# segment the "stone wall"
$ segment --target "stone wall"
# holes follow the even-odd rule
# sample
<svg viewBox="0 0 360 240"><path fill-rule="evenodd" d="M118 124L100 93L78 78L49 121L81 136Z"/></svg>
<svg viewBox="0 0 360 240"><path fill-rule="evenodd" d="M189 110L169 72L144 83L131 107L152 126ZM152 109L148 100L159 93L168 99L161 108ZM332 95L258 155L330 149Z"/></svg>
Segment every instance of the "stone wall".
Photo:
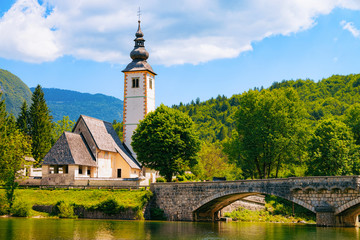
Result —
<svg viewBox="0 0 360 240"><path fill-rule="evenodd" d="M265 208L265 196L261 195L252 195L254 196L249 196L235 202L221 209L221 216L223 216L223 214L228 212L232 212L240 208L244 208L249 210L254 211L264 210Z"/></svg>

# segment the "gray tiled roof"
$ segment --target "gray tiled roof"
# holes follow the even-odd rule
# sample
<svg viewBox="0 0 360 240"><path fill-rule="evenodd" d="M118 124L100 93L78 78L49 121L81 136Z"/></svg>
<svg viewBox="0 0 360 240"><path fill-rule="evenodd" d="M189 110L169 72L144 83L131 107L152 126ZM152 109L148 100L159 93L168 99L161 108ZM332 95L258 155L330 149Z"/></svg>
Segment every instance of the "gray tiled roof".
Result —
<svg viewBox="0 0 360 240"><path fill-rule="evenodd" d="M130 166L131 168L140 169L141 165L131 154L127 149L125 149L118 136L113 128L111 123L102 120L82 115L79 117L82 118L87 126L97 146L100 150L112 152L118 152Z"/></svg>
<svg viewBox="0 0 360 240"><path fill-rule="evenodd" d="M83 138L80 134L72 133L68 132L64 132L44 158L43 164L50 165L67 165L72 164L77 165L92 166L96 166L96 163Z"/></svg>
<svg viewBox="0 0 360 240"><path fill-rule="evenodd" d="M156 74L153 70L149 63L145 60L140 61L136 60L134 60L127 65L127 66L122 72L138 71L142 71L146 70L151 72L152 73L156 75Z"/></svg>

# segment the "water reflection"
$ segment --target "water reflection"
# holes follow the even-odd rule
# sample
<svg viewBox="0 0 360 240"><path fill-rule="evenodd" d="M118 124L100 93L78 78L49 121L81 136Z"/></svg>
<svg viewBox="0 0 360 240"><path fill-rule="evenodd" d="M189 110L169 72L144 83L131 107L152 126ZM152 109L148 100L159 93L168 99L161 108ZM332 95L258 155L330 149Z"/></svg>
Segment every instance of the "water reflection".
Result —
<svg viewBox="0 0 360 240"><path fill-rule="evenodd" d="M15 218L2 218L0 221L0 239L22 240L33 239L102 239L160 239L164 239L168 240L173 239L248 239L252 240L285 239L293 239L298 240L309 239L324 239L328 240L337 239L359 239L359 228L318 228L310 225L288 224L254 223L225 223L221 222L215 223L166 222L123 221L105 220L80 220L58 219L37 219Z"/></svg>

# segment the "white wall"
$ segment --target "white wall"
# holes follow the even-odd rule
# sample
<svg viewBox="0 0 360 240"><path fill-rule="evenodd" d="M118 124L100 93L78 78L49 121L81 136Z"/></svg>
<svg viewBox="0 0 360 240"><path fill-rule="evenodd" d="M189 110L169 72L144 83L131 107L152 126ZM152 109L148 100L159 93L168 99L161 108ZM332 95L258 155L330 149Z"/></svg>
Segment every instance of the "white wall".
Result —
<svg viewBox="0 0 360 240"><path fill-rule="evenodd" d="M112 176L112 170L111 163L111 159L107 159L99 158L97 159L98 163L98 177L107 177L111 178Z"/></svg>

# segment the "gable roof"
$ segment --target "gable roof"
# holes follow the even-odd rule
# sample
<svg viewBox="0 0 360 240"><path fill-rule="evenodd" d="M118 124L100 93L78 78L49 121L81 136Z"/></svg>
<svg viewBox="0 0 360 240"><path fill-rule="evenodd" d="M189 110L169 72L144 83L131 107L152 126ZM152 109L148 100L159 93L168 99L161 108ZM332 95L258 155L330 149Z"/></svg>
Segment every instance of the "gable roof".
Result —
<svg viewBox="0 0 360 240"><path fill-rule="evenodd" d="M83 138L80 134L72 133L68 132L64 132L57 141L44 158L43 164L50 165L67 165L72 164L76 165L93 166L97 166L94 158Z"/></svg>
<svg viewBox="0 0 360 240"><path fill-rule="evenodd" d="M83 115L80 115L79 119L74 127L76 130L76 126L81 119L83 119L97 147L100 150L112 152L118 152L122 157L130 166L131 168L140 169L141 165L123 145L120 140L118 136L113 128L111 123L91 117Z"/></svg>

